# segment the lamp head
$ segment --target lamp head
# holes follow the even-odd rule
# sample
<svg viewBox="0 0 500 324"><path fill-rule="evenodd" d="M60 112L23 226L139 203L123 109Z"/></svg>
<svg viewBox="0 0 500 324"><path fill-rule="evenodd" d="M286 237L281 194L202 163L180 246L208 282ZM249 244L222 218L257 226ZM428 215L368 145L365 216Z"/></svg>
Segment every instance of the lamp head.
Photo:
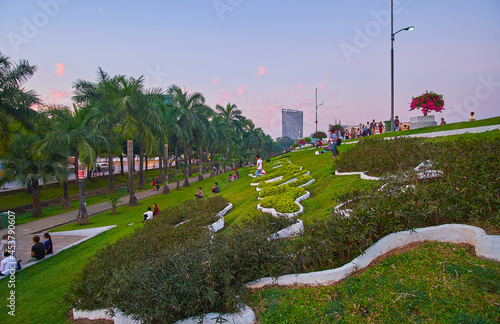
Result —
<svg viewBox="0 0 500 324"><path fill-rule="evenodd" d="M403 30L408 30L409 31L414 29L416 27L412 26L410 26L408 27Z"/></svg>

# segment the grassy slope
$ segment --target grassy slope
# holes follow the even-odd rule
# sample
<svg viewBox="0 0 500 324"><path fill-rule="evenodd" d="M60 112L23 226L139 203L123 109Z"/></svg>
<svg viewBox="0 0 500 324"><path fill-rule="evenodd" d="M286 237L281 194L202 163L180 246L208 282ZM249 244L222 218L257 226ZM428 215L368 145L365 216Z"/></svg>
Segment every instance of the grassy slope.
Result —
<svg viewBox="0 0 500 324"><path fill-rule="evenodd" d="M69 305L65 304L63 296L68 286L80 270L92 257L97 249L131 233L139 224L128 226L129 223L141 221L144 210L155 202L163 209L169 206L177 205L188 199L193 199L197 186L201 186L205 194L209 194L215 181L219 182L222 195L235 206L232 212L226 217L226 221L229 226L257 214L256 208L258 195L254 187L248 186L252 179L247 173L254 171L243 167L240 171L241 179L235 182L227 183L228 174L207 179L200 183L195 183L189 188L182 188L180 192L173 190L171 194L165 196L161 195L141 201L139 207L120 207L116 216L105 213L90 218L90 227L94 227L117 224L118 227L25 270L16 275L16 291L18 311L14 322L25 323L38 322L41 317L45 322L56 323L65 323L65 315L70 309ZM297 165L301 165L311 171L312 175L317 181L307 189L311 191L311 197L303 202L307 212L299 217L306 222L316 218L327 217L339 202L337 196L340 192L361 186L370 186L370 181L360 180L358 176L338 177L333 176L333 172L330 154L314 155L313 150L290 153L290 160ZM0 284L0 296L8 296L7 280L3 280ZM74 224L64 226L61 230L68 230L82 228ZM7 318L5 312L0 312L0 322L4 322ZM339 148L341 152L350 148L350 145L341 145ZM7 317L9 322L13 322L11 317Z"/></svg>
<svg viewBox="0 0 500 324"><path fill-rule="evenodd" d="M500 319L500 264L479 259L465 247L450 244L434 243L426 243L410 252L393 256L370 268L358 275L352 276L337 285L322 287L274 288L259 290L253 293L247 301L252 308L256 310L261 323L410 323L497 323Z"/></svg>

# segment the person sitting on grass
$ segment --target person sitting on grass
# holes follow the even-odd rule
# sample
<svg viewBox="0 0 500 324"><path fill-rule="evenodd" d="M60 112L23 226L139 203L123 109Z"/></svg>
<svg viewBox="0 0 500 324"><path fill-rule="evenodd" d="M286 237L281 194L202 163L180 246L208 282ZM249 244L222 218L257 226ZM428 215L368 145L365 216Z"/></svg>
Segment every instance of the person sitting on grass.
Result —
<svg viewBox="0 0 500 324"><path fill-rule="evenodd" d="M18 264L16 261L15 257L11 256L11 254L7 251L6 250L3 254L4 259L1 261L0 266L0 276L6 276L14 274L18 268Z"/></svg>
<svg viewBox="0 0 500 324"><path fill-rule="evenodd" d="M153 217L158 215L160 211L159 208L155 202L153 205Z"/></svg>
<svg viewBox="0 0 500 324"><path fill-rule="evenodd" d="M203 193L201 187L198 187L198 193L193 195L196 197L199 198L203 198Z"/></svg>
<svg viewBox="0 0 500 324"><path fill-rule="evenodd" d="M45 248L44 244L40 242L40 237L37 235L33 237L33 242L34 244L31 249L31 258L26 262L28 263L42 260L45 256Z"/></svg>
<svg viewBox="0 0 500 324"><path fill-rule="evenodd" d="M232 174L229 174L229 177L228 182L230 182L234 181L234 178Z"/></svg>
<svg viewBox="0 0 500 324"><path fill-rule="evenodd" d="M53 243L51 237L49 233L44 233L43 236L45 240L44 239L44 243L45 255L52 254L53 254Z"/></svg>
<svg viewBox="0 0 500 324"><path fill-rule="evenodd" d="M239 179L239 170L238 172L237 168L235 168L235 173L236 179Z"/></svg>
<svg viewBox="0 0 500 324"><path fill-rule="evenodd" d="M144 213L144 218L142 222L145 222L153 219L153 212L151 211L151 207L148 207L147 212Z"/></svg>
<svg viewBox="0 0 500 324"><path fill-rule="evenodd" d="M217 182L215 182L215 186L212 188L212 192L215 193L220 193L220 188Z"/></svg>

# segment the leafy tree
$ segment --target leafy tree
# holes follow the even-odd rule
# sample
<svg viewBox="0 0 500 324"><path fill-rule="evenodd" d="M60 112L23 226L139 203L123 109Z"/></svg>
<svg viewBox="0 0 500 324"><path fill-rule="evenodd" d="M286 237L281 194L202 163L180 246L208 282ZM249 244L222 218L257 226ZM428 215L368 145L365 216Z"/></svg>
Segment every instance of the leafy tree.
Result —
<svg viewBox="0 0 500 324"><path fill-rule="evenodd" d="M176 123L184 132L179 138L180 142L182 143L184 155L184 180L183 187L189 187L190 185L188 179L188 169L189 165L188 160L190 144L195 140L195 130L209 127L209 122L207 117L209 108L205 105L205 99L202 94L197 92L190 94L186 93L182 89L175 85L172 85L167 92L168 94L173 96L173 106L178 112L179 116Z"/></svg>
<svg viewBox="0 0 500 324"><path fill-rule="evenodd" d="M63 183L67 178L68 174L67 163L67 156L65 151L51 150L47 150L42 153L37 153L35 148L40 138L37 134L27 133L14 135L10 151L1 157L5 168L4 174L0 178L0 184L7 182L11 182L28 189L32 196L33 202L32 217L38 217L42 216L42 209L40 201L40 185L44 185L56 180Z"/></svg>
<svg viewBox="0 0 500 324"><path fill-rule="evenodd" d="M34 123L37 114L34 110L30 109L31 105L39 103L39 99L35 92L31 90L25 90L22 86L36 71L36 66L31 66L27 60L20 60L18 64L13 64L8 57L4 55L0 52L0 154L4 154L8 150L14 134L13 129L13 121L18 122L27 129L34 131Z"/></svg>

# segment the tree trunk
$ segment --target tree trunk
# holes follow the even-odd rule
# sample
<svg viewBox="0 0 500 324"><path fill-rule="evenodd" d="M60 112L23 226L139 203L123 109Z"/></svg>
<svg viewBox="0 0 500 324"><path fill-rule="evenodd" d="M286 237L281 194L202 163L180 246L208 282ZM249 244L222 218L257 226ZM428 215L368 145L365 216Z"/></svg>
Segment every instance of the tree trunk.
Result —
<svg viewBox="0 0 500 324"><path fill-rule="evenodd" d="M228 141L227 148L227 156L226 154L227 160L227 166L229 166L230 160L230 155L229 157L230 151L230 146ZM227 171L226 169L225 171Z"/></svg>
<svg viewBox="0 0 500 324"><path fill-rule="evenodd" d="M133 154L133 141L128 139L127 144L127 155L128 167L129 189L129 194L130 192L129 201L129 206L137 206L138 204L137 198L135 197L134 190L133 168L134 163Z"/></svg>
<svg viewBox="0 0 500 324"><path fill-rule="evenodd" d="M144 158L145 158L145 170L147 173L148 169L148 157L146 154Z"/></svg>
<svg viewBox="0 0 500 324"><path fill-rule="evenodd" d="M80 205L78 214L77 219L77 224L80 225L86 225L89 223L86 205L86 180L85 178L83 179L79 179L78 181L79 185Z"/></svg>
<svg viewBox="0 0 500 324"><path fill-rule="evenodd" d="M168 186L168 173L169 169L168 152L168 144L165 144L164 155L164 159L166 164L165 169L164 188L163 186L162 194L166 194L170 193L170 190ZM160 179L161 177L161 172L160 174Z"/></svg>
<svg viewBox="0 0 500 324"><path fill-rule="evenodd" d="M144 189L145 187L144 180L144 176L143 172L144 168L143 162L144 164L144 155L143 146L141 142L139 145L139 153L140 157L139 166L139 176L138 189Z"/></svg>
<svg viewBox="0 0 500 324"><path fill-rule="evenodd" d="M114 167L113 160L113 156L109 154L108 155L108 185L109 183L108 190L108 194L112 195L113 194L116 192L114 187L113 178L113 171Z"/></svg>
<svg viewBox="0 0 500 324"><path fill-rule="evenodd" d="M176 190L179 191L180 191L180 182L178 179L176 182Z"/></svg>
<svg viewBox="0 0 500 324"><path fill-rule="evenodd" d="M202 154L203 150L202 152L202 148L200 145L199 152L199 170L198 181L200 181L204 180L204 178L202 174L203 173L202 166L202 156L203 156Z"/></svg>
<svg viewBox="0 0 500 324"><path fill-rule="evenodd" d="M65 180L63 184L63 197L62 208L63 210L70 209L71 207L71 203L68 197L68 180Z"/></svg>
<svg viewBox="0 0 500 324"><path fill-rule="evenodd" d="M40 201L40 186L37 178L30 186L32 198L33 202L32 217L36 218L42 216L42 209Z"/></svg>
<svg viewBox="0 0 500 324"><path fill-rule="evenodd" d="M184 175L185 179L184 180L183 187L190 187L190 185L188 179L188 170L189 166L188 161L188 146L186 142L184 145Z"/></svg>
<svg viewBox="0 0 500 324"><path fill-rule="evenodd" d="M115 215L116 213L116 207L113 207L112 209L112 213L110 214Z"/></svg>
<svg viewBox="0 0 500 324"><path fill-rule="evenodd" d="M214 158L214 152L212 147L210 153L211 160L211 164L210 177L214 177L216 174L216 172L214 172L215 163Z"/></svg>
<svg viewBox="0 0 500 324"><path fill-rule="evenodd" d="M86 181L85 177L82 179L78 179L78 184L80 195L80 207L78 210L78 215L76 218L76 223L79 225L87 225L89 222L89 216L87 213L87 200L85 196L85 186L87 179ZM85 170L85 166L79 166L78 170ZM76 158L77 162L78 160L78 155Z"/></svg>
<svg viewBox="0 0 500 324"><path fill-rule="evenodd" d="M175 159L175 163L176 175L178 172L178 147L176 144L175 149L174 157Z"/></svg>
<svg viewBox="0 0 500 324"><path fill-rule="evenodd" d="M162 183L163 179L163 175L162 177L163 171L163 157L161 156L160 155L158 160L159 162L158 169L159 167L159 174L158 179L159 183Z"/></svg>
<svg viewBox="0 0 500 324"><path fill-rule="evenodd" d="M123 154L120 154L120 175L123 176L124 176L124 163Z"/></svg>

